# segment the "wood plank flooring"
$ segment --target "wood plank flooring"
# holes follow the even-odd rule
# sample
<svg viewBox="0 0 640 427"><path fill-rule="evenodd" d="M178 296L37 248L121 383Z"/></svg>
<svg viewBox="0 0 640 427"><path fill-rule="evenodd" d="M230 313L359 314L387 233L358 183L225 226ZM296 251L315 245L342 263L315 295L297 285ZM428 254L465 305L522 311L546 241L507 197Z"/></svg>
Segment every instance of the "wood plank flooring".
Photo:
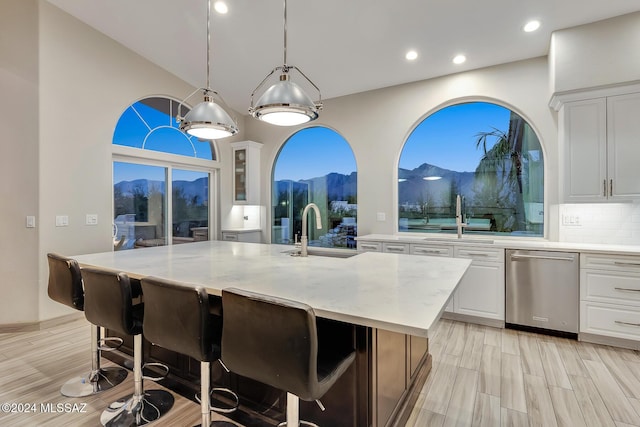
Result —
<svg viewBox="0 0 640 427"><path fill-rule="evenodd" d="M55 427L64 426L100 426L99 418L102 412L109 404L133 391L133 376L131 372L123 383L112 389L93 396L81 398L69 398L62 396L59 392L61 385L72 377L83 374L90 370L90 324L83 319L39 331L0 334L0 403L31 404L32 413L8 413L0 408L0 426L22 427L47 426ZM151 425L158 426L192 426L200 423L200 405L172 392L175 399L174 407L165 417ZM69 411L63 407L61 412L46 412L41 409L41 404L55 404L62 403L78 404ZM145 389L162 389L164 388L150 381L145 381ZM229 420L212 412L212 420ZM111 362L103 358L102 366L113 366Z"/></svg>
<svg viewBox="0 0 640 427"><path fill-rule="evenodd" d="M406 427L441 426L484 426L491 427L516 426L567 427L640 426L640 352L530 333L441 320L430 343L433 360L433 369L419 397Z"/></svg>
<svg viewBox="0 0 640 427"><path fill-rule="evenodd" d="M640 426L640 352L509 330L505 330L446 320L441 320L430 343L433 360L433 369L421 393L407 427L454 426L492 427L513 426L560 426L613 427ZM37 411L30 413L7 413L0 410L0 426L98 426L101 411L110 403L133 389L133 375L129 375L126 381L114 389L92 397L72 399L61 396L58 389L67 379L89 370L90 364L89 338L90 328L84 318L41 331L0 334L0 402L37 404ZM167 417L152 425L165 426L191 426L200 422L199 405L174 393L176 404ZM40 404L70 403L86 404L85 413L64 412L54 413L40 411ZM162 388L156 384L146 382L148 388ZM211 414L214 419L226 420L222 416Z"/></svg>

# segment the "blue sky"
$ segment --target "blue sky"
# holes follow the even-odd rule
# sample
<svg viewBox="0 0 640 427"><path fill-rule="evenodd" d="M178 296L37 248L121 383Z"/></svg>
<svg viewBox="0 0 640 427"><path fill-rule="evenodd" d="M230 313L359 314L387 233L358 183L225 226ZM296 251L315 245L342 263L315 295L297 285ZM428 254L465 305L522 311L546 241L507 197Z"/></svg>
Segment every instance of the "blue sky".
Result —
<svg viewBox="0 0 640 427"><path fill-rule="evenodd" d="M495 128L508 131L510 113L508 109L494 104L475 102L452 106L441 110L424 119L409 136L401 154L399 166L406 169L413 169L426 162L437 166L456 171L474 171L483 153L475 147L476 135L480 132L487 132ZM323 176L330 172L349 174L356 170L355 158L349 144L335 131L322 127L310 127L297 132L285 143L278 156L274 176L275 180L287 179L298 180ZM121 144L140 148L141 141L151 129L156 129L148 135L146 148L193 156L194 146L199 157L211 156L208 143L189 138L177 129L176 119L140 103L134 105L146 121L142 121L131 107L124 112L115 130L114 137ZM114 182L136 179L142 175L148 179L164 179L163 168L147 166L143 174L140 166L116 162L114 166Z"/></svg>
<svg viewBox="0 0 640 427"><path fill-rule="evenodd" d="M278 155L274 176L274 180L290 179L294 181L322 176L330 172L335 172L348 175L356 170L355 158L349 145L342 136L330 129L322 127L310 127L302 130L293 135L285 144Z"/></svg>
<svg viewBox="0 0 640 427"><path fill-rule="evenodd" d="M413 169L426 162L444 168L460 172L465 171L474 172L484 151L476 149L476 135L480 132L488 132L496 128L507 132L509 124L510 113L508 109L494 104L482 103L468 103L453 106L440 110L430 116L417 126L406 141L398 166L405 169Z"/></svg>

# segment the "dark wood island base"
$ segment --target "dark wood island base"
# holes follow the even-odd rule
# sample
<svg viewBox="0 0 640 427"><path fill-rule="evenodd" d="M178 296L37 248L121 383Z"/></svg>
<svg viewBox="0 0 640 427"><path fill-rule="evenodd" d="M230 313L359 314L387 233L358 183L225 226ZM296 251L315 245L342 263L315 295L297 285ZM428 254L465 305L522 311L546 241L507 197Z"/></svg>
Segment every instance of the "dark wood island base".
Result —
<svg viewBox="0 0 640 427"><path fill-rule="evenodd" d="M321 426L352 426L363 427L404 426L412 411L415 403L432 367L432 358L428 351L428 339L364 326L354 326L354 340L357 359L321 400L327 410L322 412L315 402L300 401L300 414L302 419L314 422ZM240 396L241 405L235 413L224 415L247 427L260 426L274 426L285 419L286 393L255 381L224 371L218 363L212 363L211 384L215 386L229 387ZM145 340L143 345L145 362L160 362L169 365L170 373L161 384L190 399L195 401L195 393L199 391L200 363L188 357L156 346ZM132 344L126 338L123 346L117 351L103 353L103 356L123 366L131 366ZM117 335L110 331L109 336Z"/></svg>

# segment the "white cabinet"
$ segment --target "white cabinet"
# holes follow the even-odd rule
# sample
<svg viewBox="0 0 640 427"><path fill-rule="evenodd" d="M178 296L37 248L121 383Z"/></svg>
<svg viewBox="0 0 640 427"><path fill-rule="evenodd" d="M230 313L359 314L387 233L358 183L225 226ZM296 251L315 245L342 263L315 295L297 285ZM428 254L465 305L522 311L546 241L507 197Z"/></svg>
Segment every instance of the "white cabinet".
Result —
<svg viewBox="0 0 640 427"><path fill-rule="evenodd" d="M260 205L260 150L263 144L252 141L242 141L232 143L233 160L232 164L233 170L233 204Z"/></svg>
<svg viewBox="0 0 640 427"><path fill-rule="evenodd" d="M505 317L504 253L503 249L494 248L455 246L454 251L454 257L472 259L472 263L467 272L463 277L454 296L454 312L456 313L504 321Z"/></svg>
<svg viewBox="0 0 640 427"><path fill-rule="evenodd" d="M254 243L261 243L261 230L222 230L222 241L232 241Z"/></svg>
<svg viewBox="0 0 640 427"><path fill-rule="evenodd" d="M604 254L581 254L580 300L580 332L594 335L631 340L640 340L640 256L620 256Z"/></svg>
<svg viewBox="0 0 640 427"><path fill-rule="evenodd" d="M595 98L563 103L559 118L562 177L562 194L566 203L581 202L614 201L640 198L640 182L637 178L637 166L640 159L640 93L629 94Z"/></svg>
<svg viewBox="0 0 640 427"><path fill-rule="evenodd" d="M357 243L357 251L360 252L382 252L382 242L372 241L364 241L358 240Z"/></svg>
<svg viewBox="0 0 640 427"><path fill-rule="evenodd" d="M373 251L391 253L431 256L465 258L473 260L471 264L446 308L445 312L463 315L455 318L474 321L466 316L489 319L487 324L496 325L495 321L504 322L505 316L504 253L504 249L485 245L466 245L457 243L434 243L427 241L397 240L370 240L358 238L358 252Z"/></svg>

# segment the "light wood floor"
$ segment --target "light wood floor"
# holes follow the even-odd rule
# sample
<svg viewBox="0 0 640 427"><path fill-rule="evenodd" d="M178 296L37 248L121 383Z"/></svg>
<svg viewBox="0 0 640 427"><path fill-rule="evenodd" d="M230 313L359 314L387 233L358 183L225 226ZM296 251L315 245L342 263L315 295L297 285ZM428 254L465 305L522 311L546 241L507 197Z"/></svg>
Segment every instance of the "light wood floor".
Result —
<svg viewBox="0 0 640 427"><path fill-rule="evenodd" d="M100 426L99 417L108 404L133 392L133 376L131 372L123 383L112 389L93 396L81 398L68 398L60 395L59 390L62 384L67 380L90 370L90 327L86 320L82 319L40 331L0 334L0 403L21 403L36 404L36 413L7 413L0 408L0 426L23 427L46 426L56 427L65 426ZM153 426L192 426L200 423L200 405L172 392L175 398L174 408L164 417ZM85 413L69 412L51 413L40 412L40 404L48 404L67 403L78 404L77 409L86 404ZM162 387L150 381L145 381L145 388L154 389ZM229 420L212 413L212 420ZM111 366L110 362L103 358L102 366Z"/></svg>
<svg viewBox="0 0 640 427"><path fill-rule="evenodd" d="M442 320L438 326L430 345L434 360L433 369L421 393L407 426L573 426L640 426L640 352L590 344L552 337ZM86 320L78 320L41 331L0 334L0 402L36 404L38 411L34 413L7 413L0 411L0 426L98 426L100 413L107 405L133 389L132 375L115 389L92 397L72 399L59 395L59 386L69 378L90 369L89 338L90 329ZM199 423L199 405L174 393L176 401L174 408L163 420L154 424L160 426L191 426ZM86 413L43 413L39 411L41 403L86 403ZM161 388L155 384L146 382L148 388ZM225 419L213 413L214 419Z"/></svg>
<svg viewBox="0 0 640 427"><path fill-rule="evenodd" d="M439 324L430 345L433 356L433 369L422 391L407 426L586 426L590 427L617 426L640 426L640 353L636 351L584 343L566 339L442 320Z"/></svg>

